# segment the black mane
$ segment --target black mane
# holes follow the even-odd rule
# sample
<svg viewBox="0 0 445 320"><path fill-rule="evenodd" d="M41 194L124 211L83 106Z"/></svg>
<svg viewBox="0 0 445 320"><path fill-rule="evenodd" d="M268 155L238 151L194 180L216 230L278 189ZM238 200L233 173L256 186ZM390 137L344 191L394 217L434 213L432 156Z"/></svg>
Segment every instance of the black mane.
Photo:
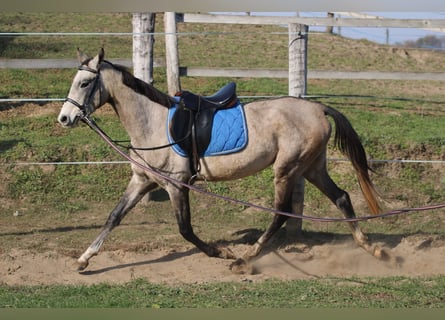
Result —
<svg viewBox="0 0 445 320"><path fill-rule="evenodd" d="M135 77L130 73L126 67L119 65L111 64L114 68L122 73L122 79L124 84L128 87L132 89L136 92L147 97L152 101L162 105L169 108L175 103L174 99L168 95L160 91L153 86Z"/></svg>

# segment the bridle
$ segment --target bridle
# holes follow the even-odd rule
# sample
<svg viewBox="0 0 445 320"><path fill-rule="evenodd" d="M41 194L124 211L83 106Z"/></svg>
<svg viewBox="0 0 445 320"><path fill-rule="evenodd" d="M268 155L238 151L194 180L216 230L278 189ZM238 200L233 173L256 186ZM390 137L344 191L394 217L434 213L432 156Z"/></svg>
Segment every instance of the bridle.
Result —
<svg viewBox="0 0 445 320"><path fill-rule="evenodd" d="M75 100L69 97L66 98L65 101L70 102L81 110L82 114L81 118L87 117L95 111L95 109L92 103L95 95L98 90L99 92L99 106L101 103L101 99L102 93L101 95L100 76L100 68L97 70L91 68L85 65L80 65L78 68L79 71L87 71L92 73L96 75L92 81L93 83L91 87L90 91L84 100L82 104Z"/></svg>

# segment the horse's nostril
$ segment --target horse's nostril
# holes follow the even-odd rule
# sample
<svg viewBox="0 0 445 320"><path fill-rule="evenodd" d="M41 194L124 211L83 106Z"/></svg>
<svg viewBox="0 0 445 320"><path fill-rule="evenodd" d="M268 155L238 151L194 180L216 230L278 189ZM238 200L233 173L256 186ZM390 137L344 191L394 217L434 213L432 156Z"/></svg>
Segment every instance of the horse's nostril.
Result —
<svg viewBox="0 0 445 320"><path fill-rule="evenodd" d="M59 118L59 122L63 124L66 124L68 121L68 117L66 116L62 116Z"/></svg>

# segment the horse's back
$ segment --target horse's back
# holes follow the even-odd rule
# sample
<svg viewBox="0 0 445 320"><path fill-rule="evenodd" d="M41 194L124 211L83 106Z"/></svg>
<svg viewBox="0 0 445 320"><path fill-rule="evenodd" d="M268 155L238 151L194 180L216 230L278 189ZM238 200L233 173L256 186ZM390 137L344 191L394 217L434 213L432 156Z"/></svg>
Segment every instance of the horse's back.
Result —
<svg viewBox="0 0 445 320"><path fill-rule="evenodd" d="M251 113L250 117L255 118L267 116L271 115L273 118L264 119L264 121L273 120L279 120L305 126L306 125L313 125L318 126L320 121L324 123L325 117L325 106L319 103L295 97L284 97L268 100L262 100L246 104L245 107L246 112Z"/></svg>

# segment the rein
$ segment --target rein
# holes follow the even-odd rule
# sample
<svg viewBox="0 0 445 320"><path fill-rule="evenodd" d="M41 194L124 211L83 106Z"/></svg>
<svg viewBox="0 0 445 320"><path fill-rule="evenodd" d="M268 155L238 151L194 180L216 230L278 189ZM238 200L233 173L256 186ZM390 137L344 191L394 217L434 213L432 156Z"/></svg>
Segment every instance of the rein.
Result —
<svg viewBox="0 0 445 320"><path fill-rule="evenodd" d="M376 215L370 215L361 217L349 218L327 218L304 215L297 215L254 204L249 202L228 197L217 194L204 190L192 185L178 180L168 176L151 167L148 165L140 163L121 150L95 122L87 116L83 115L80 120L88 125L95 132L113 149L124 158L143 170L149 172L157 177L177 185L188 188L190 190L212 197L236 204L253 208L271 213L304 220L323 222L355 222L387 217L413 212L418 212L443 208L445 208L445 203L421 207L399 209Z"/></svg>
<svg viewBox="0 0 445 320"><path fill-rule="evenodd" d="M115 145L128 150L147 151L153 151L171 147L189 138L191 134L191 130L189 130L189 131L185 137L171 143L159 146L151 147L135 147L130 144L126 146L121 144L123 142L129 142L129 140L112 140L107 134L107 136L111 143L115 144ZM105 134L105 132L102 133Z"/></svg>

